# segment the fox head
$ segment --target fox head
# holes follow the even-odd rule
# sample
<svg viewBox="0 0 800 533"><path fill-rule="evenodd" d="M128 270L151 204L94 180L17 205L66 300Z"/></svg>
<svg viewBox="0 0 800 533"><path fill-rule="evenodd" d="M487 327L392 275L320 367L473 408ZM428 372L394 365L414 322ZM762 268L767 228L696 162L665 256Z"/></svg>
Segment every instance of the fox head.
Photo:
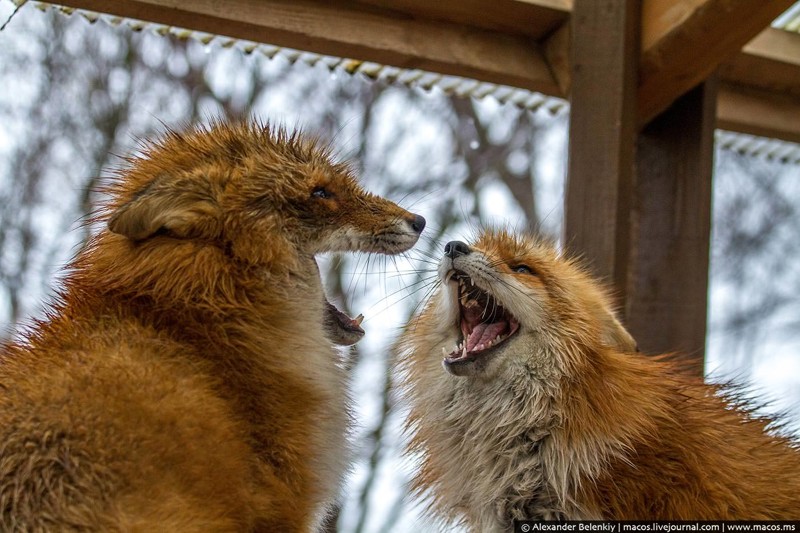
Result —
<svg viewBox="0 0 800 533"><path fill-rule="evenodd" d="M389 201L364 191L358 184L350 166L333 161L329 149L315 140L278 128L247 121L233 124L215 123L208 127L196 127L186 132L171 131L161 140L146 146L138 157L132 158L110 189L112 197L108 219L109 230L136 243L158 238L199 240L220 246L237 260L279 271L290 269L299 259L330 251L359 251L392 254L407 250L415 244L426 222L423 217L410 213Z"/></svg>
<svg viewBox="0 0 800 533"><path fill-rule="evenodd" d="M440 288L414 326L411 342L415 360L423 363L431 371L440 364L453 376L487 379L518 373L555 381L565 376L573 375L590 354L607 349L623 352L636 352L636 343L615 316L610 296L577 262L565 257L552 245L532 236L517 236L504 231L486 231L471 244L454 240L446 245L439 266Z"/></svg>

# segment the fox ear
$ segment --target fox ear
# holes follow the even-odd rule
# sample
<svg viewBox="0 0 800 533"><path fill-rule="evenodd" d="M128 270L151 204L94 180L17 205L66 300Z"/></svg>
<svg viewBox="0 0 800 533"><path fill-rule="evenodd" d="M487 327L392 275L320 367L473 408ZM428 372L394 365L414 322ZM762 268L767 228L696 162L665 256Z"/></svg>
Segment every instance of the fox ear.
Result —
<svg viewBox="0 0 800 533"><path fill-rule="evenodd" d="M210 186L207 180L187 179L171 180L167 175L156 179L130 201L117 208L112 214L108 222L108 227L111 232L123 235L134 241L141 241L160 231L165 231L180 238L189 238L202 236L211 237L217 235L219 222L219 208Z"/></svg>
<svg viewBox="0 0 800 533"><path fill-rule="evenodd" d="M609 313L604 321L602 338L604 344L625 353L633 353L639 351L635 340L614 315Z"/></svg>

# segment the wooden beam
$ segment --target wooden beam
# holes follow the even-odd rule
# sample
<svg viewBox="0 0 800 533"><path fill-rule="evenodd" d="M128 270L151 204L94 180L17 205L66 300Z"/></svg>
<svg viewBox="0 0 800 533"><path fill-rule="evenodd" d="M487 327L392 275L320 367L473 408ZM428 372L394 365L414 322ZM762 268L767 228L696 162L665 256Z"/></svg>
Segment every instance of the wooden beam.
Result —
<svg viewBox="0 0 800 533"><path fill-rule="evenodd" d="M359 2L372 5L420 20L445 21L467 26L501 32L506 34L526 36L539 41L569 19L572 2L567 0L492 0L490 9L485 0L359 0Z"/></svg>
<svg viewBox="0 0 800 533"><path fill-rule="evenodd" d="M576 0L573 10L572 25L571 112L565 212L565 242L569 248L583 255L594 272L612 283L620 298L624 302L627 283L631 197L636 129L635 96L638 53L638 0Z"/></svg>
<svg viewBox="0 0 800 533"><path fill-rule="evenodd" d="M571 82L571 0L500 0L487 12L482 0L443 0L439 3L419 0L372 0L323 2L318 0L230 0L224 4L211 0L184 1L169 0L61 0L63 5L308 51L402 67L456 75L538 91L551 96L567 96ZM718 33L735 35L744 40L738 17L754 26L748 10L754 9L754 0L645 0L642 41L647 48L642 54L640 69L651 74L640 76L639 101L640 125L663 103L677 96L689 80L714 66L706 49L717 50L723 41L714 37ZM763 90L749 92L747 109L770 108L777 128L771 129L768 122L720 101L721 123L730 129L795 140L800 133L789 116L781 117L779 109L796 109L786 94L800 99L800 35L770 28L762 31L740 51L724 60L719 70L724 86L745 85ZM757 1L761 20L768 20L784 0ZM744 99L725 90L722 94L730 101ZM687 74L682 70L700 68Z"/></svg>
<svg viewBox="0 0 800 533"><path fill-rule="evenodd" d="M536 42L530 38L441 21L419 20L377 7L351 1L275 0L197 0L190 2L178 0L60 0L62 5L201 31L323 54L471 78L523 88L548 94L558 94L558 88Z"/></svg>
<svg viewBox="0 0 800 533"><path fill-rule="evenodd" d="M717 111L717 126L722 129L743 133L781 139L792 142L800 143L800 99L789 96L752 88L725 84L719 88Z"/></svg>
<svg viewBox="0 0 800 533"><path fill-rule="evenodd" d="M639 68L638 111L640 124L644 125L665 109L678 97L707 78L723 60L733 55L791 5L795 0L644 0L642 11L642 56Z"/></svg>
<svg viewBox="0 0 800 533"><path fill-rule="evenodd" d="M311 0L229 0L226 4L211 0L188 2L177 0L61 0L62 5L330 55L467 77L538 91L551 96L567 96L571 82L571 0L498 0L487 13L483 0L444 0L440 3L420 0L372 0L323 2ZM728 129L795 141L800 133L793 118L800 95L800 35L768 28L722 63L719 72L724 85L719 106L721 124ZM685 82L704 69L683 76L675 69L710 68L708 54L694 52L716 47L713 35L729 31L743 39L740 21L730 21L733 8L740 18L749 20L746 9L753 9L754 0L644 0L649 15L642 18L646 31L641 40L649 47L641 56L641 70L650 69L651 75L640 79L639 99L640 125L660 106L650 107L656 100L664 102L677 96ZM757 0L757 5L765 10L777 10L775 0ZM756 87L761 91L745 91L735 86ZM746 107L737 108L731 103L747 101ZM714 14L712 7L729 8ZM539 43L531 42L549 32ZM772 16L759 11L765 20ZM760 110L770 111L759 118Z"/></svg>
<svg viewBox="0 0 800 533"><path fill-rule="evenodd" d="M781 63L790 64L796 66L800 65L800 33L787 31L775 28L768 27L745 45L742 51L745 54L753 55L774 60Z"/></svg>
<svg viewBox="0 0 800 533"><path fill-rule="evenodd" d="M722 63L719 69L721 80L733 85L747 86L764 90L780 95L790 95L800 100L800 34L772 28L767 28L745 46L741 51Z"/></svg>
<svg viewBox="0 0 800 533"><path fill-rule="evenodd" d="M745 46L741 51L721 65L718 72L722 83L719 91L717 108L718 118L718 127L733 131L775 138L800 143L800 34L768 27Z"/></svg>
<svg viewBox="0 0 800 533"><path fill-rule="evenodd" d="M800 137L800 127L797 110L800 106L800 34L772 28L764 29L741 50L722 62L718 69L721 82L718 105L720 126L731 131L743 132L797 142ZM542 47L547 61L562 94L569 94L571 79L570 62L570 23L567 21L544 41ZM642 40L654 47L652 28L650 34Z"/></svg>
<svg viewBox="0 0 800 533"><path fill-rule="evenodd" d="M634 212L634 231L630 272L630 289L625 308L627 326L644 353L678 352L698 374L702 376L706 333L712 178L714 142L716 83L713 78L680 98L667 110L645 127L638 139Z"/></svg>
<svg viewBox="0 0 800 533"><path fill-rule="evenodd" d="M571 90L571 42L572 38L571 27L571 23L567 21L545 39L542 46L545 58L550 68L554 78L562 95L569 95Z"/></svg>

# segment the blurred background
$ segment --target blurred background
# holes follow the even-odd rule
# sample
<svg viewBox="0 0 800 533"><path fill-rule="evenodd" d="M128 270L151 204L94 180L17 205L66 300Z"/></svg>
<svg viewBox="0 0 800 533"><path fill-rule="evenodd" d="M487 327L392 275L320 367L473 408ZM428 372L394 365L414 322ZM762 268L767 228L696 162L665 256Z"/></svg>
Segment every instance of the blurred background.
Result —
<svg viewBox="0 0 800 533"><path fill-rule="evenodd" d="M433 261L450 238L467 239L482 225L536 230L558 239L561 230L568 115L567 102L551 100L529 110L491 98L475 99L450 96L435 86L427 90L358 75L283 53L254 53L210 39L189 39L128 24L95 21L28 4L14 14L15 4L0 0L0 57L0 339L10 337L18 326L39 315L57 283L60 269L93 231L80 223L98 200L90 191L136 147L137 138L156 136L166 128L216 117L252 115L329 138L340 157L354 159L365 187L427 217L426 237L408 256L392 259L354 255L325 257L323 263L329 294L353 314L364 313L367 335L352 354L353 395L358 423L353 435L358 459L343 491L342 505L329 529L346 532L435 531L419 514L419 503L405 496L405 487L413 467L401 458L403 413L392 394L391 346L400 328L430 292ZM716 151L709 315L706 372L712 380L733 379L748 384L755 398L772 401L765 411L787 415L789 432L800 433L800 146L779 143L769 150L744 149L762 142L755 138L733 141L721 133Z"/></svg>

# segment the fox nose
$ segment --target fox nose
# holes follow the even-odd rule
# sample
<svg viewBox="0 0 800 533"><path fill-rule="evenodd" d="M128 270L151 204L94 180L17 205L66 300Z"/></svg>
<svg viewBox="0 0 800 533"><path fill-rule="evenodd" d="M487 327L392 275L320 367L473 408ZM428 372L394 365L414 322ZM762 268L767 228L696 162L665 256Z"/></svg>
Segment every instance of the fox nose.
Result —
<svg viewBox="0 0 800 533"><path fill-rule="evenodd" d="M419 234L421 234L424 229L426 225L426 221L425 218L419 215L414 215L414 219L410 222L412 230Z"/></svg>
<svg viewBox="0 0 800 533"><path fill-rule="evenodd" d="M470 249L468 245L461 241L450 241L445 245L444 250L444 254L454 260L457 256L466 255L470 253Z"/></svg>

